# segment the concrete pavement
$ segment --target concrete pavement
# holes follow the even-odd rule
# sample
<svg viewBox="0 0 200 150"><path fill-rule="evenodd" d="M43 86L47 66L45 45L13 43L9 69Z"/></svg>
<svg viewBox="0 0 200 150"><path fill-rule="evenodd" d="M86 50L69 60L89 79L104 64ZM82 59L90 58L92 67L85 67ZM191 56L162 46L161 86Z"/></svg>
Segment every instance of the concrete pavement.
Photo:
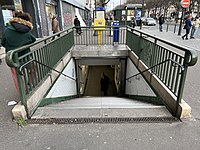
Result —
<svg viewBox="0 0 200 150"><path fill-rule="evenodd" d="M158 26L143 26L142 31L144 31L148 33L157 37L163 38L164 39L173 43L175 43L182 46L187 47L194 49L198 51L200 51L200 46L199 41L200 43L200 38L198 37L195 39L183 40L181 37L181 35L179 35L176 33L175 33L171 30L167 32L166 31L164 28L162 33L161 31L160 33L159 28ZM182 35L186 32L184 31L186 30L182 31Z"/></svg>
<svg viewBox="0 0 200 150"><path fill-rule="evenodd" d="M198 150L200 146L200 110L199 112L200 104L200 91L199 93L200 85L200 65L199 60L194 67L189 68L183 98L192 108L192 117L181 122L169 123L156 123L124 124L92 124L66 125L68 124L59 125L55 124L51 125L31 125L29 124L22 128L19 128L11 118L10 107L7 106L7 102L11 100L18 100L18 95L14 88L8 66L7 68L3 59L3 63L0 67L0 83L1 87L0 94L1 101L0 102L0 146L2 150L22 150L20 149L29 150L43 150L47 149L58 150L120 150L161 150L189 150L187 149ZM200 39L184 40L184 41L178 36L169 32L159 32L157 27L145 27L143 30L179 44L194 48L198 51L200 47ZM199 51L197 56L200 56Z"/></svg>

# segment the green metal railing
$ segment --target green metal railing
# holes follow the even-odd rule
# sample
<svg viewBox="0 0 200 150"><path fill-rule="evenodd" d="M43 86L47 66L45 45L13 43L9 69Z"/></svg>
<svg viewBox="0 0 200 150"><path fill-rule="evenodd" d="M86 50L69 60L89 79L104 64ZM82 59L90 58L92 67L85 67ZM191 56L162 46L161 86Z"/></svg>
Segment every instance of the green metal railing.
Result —
<svg viewBox="0 0 200 150"><path fill-rule="evenodd" d="M81 35L76 34L76 28L71 28L53 35L47 38L45 38L34 43L8 52L6 56L6 61L9 66L15 68L16 71L22 106L23 104L27 110L27 98L32 94L39 84L47 78L48 74L62 59L65 54L75 45L98 45L98 35L96 31L94 31L94 27L82 27L82 31ZM136 30L132 28L128 27L119 27L119 44L126 44L139 58L171 91L177 98L177 103L181 102L186 75L188 66L192 66L197 62L197 58L196 51L168 42L164 40L145 33L140 30ZM101 45L113 45L113 27L105 27L101 34ZM28 48L31 48L31 52L28 53L22 56L18 57L18 53ZM23 69L19 67L23 65ZM52 39L53 36L56 39Z"/></svg>
<svg viewBox="0 0 200 150"><path fill-rule="evenodd" d="M74 44L73 28L72 30L71 28L61 32L40 40L38 40L34 43L8 52L6 56L6 61L9 67L15 68L17 77L20 95L22 106L23 104L27 110L27 99L37 87L38 85L42 83L54 66L60 62L65 54L67 53ZM18 56L19 52L20 52L26 49L30 49L32 50L28 53L19 57ZM24 66L23 68L19 68L23 65ZM31 60L36 60L34 61ZM36 62L41 62L39 63ZM48 67L45 66L50 66Z"/></svg>
<svg viewBox="0 0 200 150"><path fill-rule="evenodd" d="M128 80L137 76L144 73L145 72L149 70L153 70L153 69L158 67L159 66L170 62L170 61L175 64L172 66L177 67L179 67L179 71L181 71L176 73L181 73L184 69L182 65L181 65L175 61L171 59L168 59L155 65L150 67L149 68L142 71L138 73L127 78L125 79Z"/></svg>
<svg viewBox="0 0 200 150"><path fill-rule="evenodd" d="M63 73L62 72L55 69L51 67L50 67L47 65L33 59L32 59L27 62L23 64L21 64L18 71L20 75L24 75L24 73L23 73L25 68L31 64L32 65L35 63L45 67L58 73L61 75L62 75L72 80L76 80L75 79Z"/></svg>
<svg viewBox="0 0 200 150"><path fill-rule="evenodd" d="M142 61L148 68L151 68L151 70L162 82L177 98L177 103L180 103L182 98L183 90L185 82L188 66L192 66L196 64L197 60L197 55L195 50L189 49L170 42L166 41L162 39L145 33L139 30L137 30L127 27L127 44L130 48L138 57L138 59ZM167 60L171 60L172 61L167 61ZM132 29L133 31L130 30ZM161 63L164 62L166 63Z"/></svg>
<svg viewBox="0 0 200 150"><path fill-rule="evenodd" d="M93 27L89 26L91 27L81 27L81 29L82 33L80 35L76 33L76 28L74 28L74 33L75 45L98 45L98 36L100 36L100 45L112 45L113 43L113 34L114 30L119 30L119 40L118 44L126 44L126 27L122 26L121 26L117 29L113 26L107 26L103 27L106 29L101 30L101 35L99 35L97 30L94 29L103 28L101 27Z"/></svg>

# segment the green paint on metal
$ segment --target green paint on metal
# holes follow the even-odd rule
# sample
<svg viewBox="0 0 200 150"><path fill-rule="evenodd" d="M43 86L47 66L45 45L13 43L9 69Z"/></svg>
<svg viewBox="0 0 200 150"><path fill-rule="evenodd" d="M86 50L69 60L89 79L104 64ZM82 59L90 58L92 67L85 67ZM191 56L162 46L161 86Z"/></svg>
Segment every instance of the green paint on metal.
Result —
<svg viewBox="0 0 200 150"><path fill-rule="evenodd" d="M164 64L160 65L152 69L153 73L161 80L166 87L173 92L176 97L178 97L177 103L180 103L182 98L186 75L188 66L196 65L197 59L197 55L196 51L180 46L147 34L137 30L132 31L127 27L127 32L126 43L129 47L140 59L148 67L150 67L160 63L166 60L171 59L179 64L178 68L174 68L178 66L174 62L170 61ZM39 40L34 43L8 52L6 56L6 60L7 64L11 67L15 67L16 71L19 69L20 64L27 63L30 59L34 59L53 68L60 62L65 54L72 48L75 43L73 28L71 28L66 30L59 33L60 37L52 40L52 36ZM28 64L23 71L23 75L19 75L17 72L17 76L20 94L22 104L25 106L27 113L27 99L44 80L48 75L51 70L40 65L34 66L34 64ZM55 99L46 99L42 100L41 105L45 105L53 102L57 102L68 99L72 98L75 96L69 97L63 97ZM185 56L171 51L171 48L167 48L160 45L157 43L162 43L170 47L179 49L183 53L185 53ZM18 58L18 53L23 50L34 46L34 48L31 52L24 55ZM83 40L84 36L81 36L80 42L86 40ZM146 98L151 101L155 98ZM90 45L95 43L86 43ZM112 39L109 36L108 40ZM91 27L91 33L93 30ZM78 44L84 44L84 42ZM36 72L32 72L33 69ZM155 93L160 91L154 91ZM141 98L135 97L139 99Z"/></svg>
<svg viewBox="0 0 200 150"><path fill-rule="evenodd" d="M72 100L70 99L78 98L78 95L75 95L71 96L66 96L62 97L50 98L46 98L42 99L39 105L39 107L43 107L50 104L57 103L63 101Z"/></svg>
<svg viewBox="0 0 200 150"><path fill-rule="evenodd" d="M164 105L164 104L161 99L160 97L152 96L147 96L133 95L127 95L125 96L131 99L140 101L153 104L156 105Z"/></svg>

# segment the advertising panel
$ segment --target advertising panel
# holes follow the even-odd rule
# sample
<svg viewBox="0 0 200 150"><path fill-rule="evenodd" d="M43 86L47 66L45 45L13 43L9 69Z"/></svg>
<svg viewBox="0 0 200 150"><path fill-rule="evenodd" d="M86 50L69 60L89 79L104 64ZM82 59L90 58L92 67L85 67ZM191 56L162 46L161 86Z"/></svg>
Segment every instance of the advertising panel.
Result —
<svg viewBox="0 0 200 150"><path fill-rule="evenodd" d="M4 22L5 26L6 26L9 21L9 20L13 18L13 15L12 10L2 10Z"/></svg>

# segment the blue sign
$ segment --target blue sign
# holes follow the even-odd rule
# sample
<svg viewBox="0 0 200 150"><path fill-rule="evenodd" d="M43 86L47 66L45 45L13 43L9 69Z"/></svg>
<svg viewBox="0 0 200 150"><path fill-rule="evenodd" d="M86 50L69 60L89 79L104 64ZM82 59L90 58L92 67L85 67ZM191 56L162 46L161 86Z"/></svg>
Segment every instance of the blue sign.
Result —
<svg viewBox="0 0 200 150"><path fill-rule="evenodd" d="M136 20L140 20L141 18L141 12L142 14L141 10L136 10Z"/></svg>
<svg viewBox="0 0 200 150"><path fill-rule="evenodd" d="M96 10L99 11L105 10L105 8L103 7L96 7Z"/></svg>

